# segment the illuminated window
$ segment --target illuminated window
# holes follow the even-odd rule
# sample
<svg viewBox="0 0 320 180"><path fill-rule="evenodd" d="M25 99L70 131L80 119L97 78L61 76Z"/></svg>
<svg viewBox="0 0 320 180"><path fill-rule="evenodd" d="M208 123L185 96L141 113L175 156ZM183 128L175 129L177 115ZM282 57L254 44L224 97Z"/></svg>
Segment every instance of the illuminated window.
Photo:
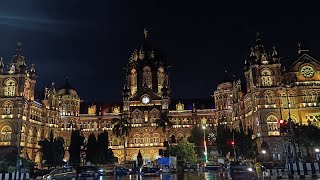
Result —
<svg viewBox="0 0 320 180"><path fill-rule="evenodd" d="M14 80L10 79L5 82L4 96L10 97L15 96L16 84Z"/></svg>
<svg viewBox="0 0 320 180"><path fill-rule="evenodd" d="M144 143L148 144L149 142L150 144L150 135L149 134L145 134L144 137Z"/></svg>
<svg viewBox="0 0 320 180"><path fill-rule="evenodd" d="M3 106L3 110L5 115L9 115L13 114L13 103L10 101L8 101L4 103Z"/></svg>
<svg viewBox="0 0 320 180"><path fill-rule="evenodd" d="M158 92L162 92L160 91L162 90L165 79L165 75L164 70L161 66L158 70Z"/></svg>
<svg viewBox="0 0 320 180"><path fill-rule="evenodd" d="M12 141L11 140L12 131L11 127L7 126L5 126L1 129L0 136L0 140L4 142Z"/></svg>
<svg viewBox="0 0 320 180"><path fill-rule="evenodd" d="M261 72L261 78L262 86L266 87L267 86L271 86L273 85L272 80L272 72L268 69L263 69Z"/></svg>
<svg viewBox="0 0 320 180"><path fill-rule="evenodd" d="M265 103L268 104L274 104L275 103L274 100L274 95L275 95L273 91L267 90L269 91L265 91L264 93Z"/></svg>
<svg viewBox="0 0 320 180"><path fill-rule="evenodd" d="M130 86L131 94L134 95L137 91L137 73L135 69L133 69L131 70L130 81Z"/></svg>
<svg viewBox="0 0 320 180"><path fill-rule="evenodd" d="M146 85L147 87L152 88L152 77L151 68L147 66L143 68L143 85Z"/></svg>
<svg viewBox="0 0 320 180"><path fill-rule="evenodd" d="M276 136L280 135L279 128L278 120L275 116L271 115L267 118L268 134L270 136Z"/></svg>
<svg viewBox="0 0 320 180"><path fill-rule="evenodd" d="M25 126L22 126L21 133L21 142L24 142L26 137L25 134L26 130Z"/></svg>

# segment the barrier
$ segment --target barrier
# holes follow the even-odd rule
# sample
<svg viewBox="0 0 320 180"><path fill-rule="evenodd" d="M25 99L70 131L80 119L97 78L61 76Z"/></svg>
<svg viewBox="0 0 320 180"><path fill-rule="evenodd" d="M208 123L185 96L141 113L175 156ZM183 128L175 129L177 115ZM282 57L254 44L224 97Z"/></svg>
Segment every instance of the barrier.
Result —
<svg viewBox="0 0 320 180"><path fill-rule="evenodd" d="M320 163L316 162L312 163L306 163L301 162L297 163L293 163L289 164L289 168L287 165L286 168L287 169L267 169L265 173L263 174L265 178L278 179L297 178L319 178L320 175L319 170L320 172L319 165Z"/></svg>
<svg viewBox="0 0 320 180"><path fill-rule="evenodd" d="M0 173L0 180L26 180L30 179L30 177L29 173L17 172L14 172L10 173Z"/></svg>

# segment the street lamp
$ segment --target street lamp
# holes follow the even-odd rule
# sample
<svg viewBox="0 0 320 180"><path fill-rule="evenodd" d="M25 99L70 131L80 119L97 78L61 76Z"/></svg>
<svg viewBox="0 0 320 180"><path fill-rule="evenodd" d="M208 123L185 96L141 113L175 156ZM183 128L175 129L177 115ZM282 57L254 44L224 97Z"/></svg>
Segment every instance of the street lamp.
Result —
<svg viewBox="0 0 320 180"><path fill-rule="evenodd" d="M286 83L281 83L281 85L285 87L286 97L288 108L288 116L289 130L292 141L293 156L293 160L296 161L297 161L298 158L297 153L297 145L295 140L295 136L293 128L293 124L291 116L291 112L290 108L291 104L288 93L288 88L290 88L294 86L295 85L291 82L284 82Z"/></svg>
<svg viewBox="0 0 320 180"><path fill-rule="evenodd" d="M316 148L315 151L315 158L317 161L320 160L320 155L319 157L320 149L318 148Z"/></svg>
<svg viewBox="0 0 320 180"><path fill-rule="evenodd" d="M261 153L262 151L264 162L265 160L265 158L266 150L262 150Z"/></svg>
<svg viewBox="0 0 320 180"><path fill-rule="evenodd" d="M206 126L204 125L203 124L202 128L204 131L204 135L203 139L204 143L204 149L205 161L207 164L208 160L207 148L206 143L206 135L205 137Z"/></svg>

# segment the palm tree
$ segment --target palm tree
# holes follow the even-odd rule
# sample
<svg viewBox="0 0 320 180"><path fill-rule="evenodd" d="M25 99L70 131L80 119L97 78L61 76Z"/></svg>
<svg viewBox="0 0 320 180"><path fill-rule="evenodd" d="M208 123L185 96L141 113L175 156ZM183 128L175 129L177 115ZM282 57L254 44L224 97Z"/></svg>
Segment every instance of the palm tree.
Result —
<svg viewBox="0 0 320 180"><path fill-rule="evenodd" d="M113 126L112 130L113 134L115 134L118 138L120 137L124 143L124 161L126 161L126 144L127 136L129 136L129 133L131 129L131 126L128 120L129 118L126 117L122 115L120 115L120 118L114 118L112 121Z"/></svg>
<svg viewBox="0 0 320 180"><path fill-rule="evenodd" d="M168 114L167 112L163 112L161 113L159 118L155 120L156 125L157 123L157 127L155 128L159 129L157 128L162 128L162 130L165 136L165 140L167 140L166 130L172 126L172 122L171 124L169 117L168 119Z"/></svg>

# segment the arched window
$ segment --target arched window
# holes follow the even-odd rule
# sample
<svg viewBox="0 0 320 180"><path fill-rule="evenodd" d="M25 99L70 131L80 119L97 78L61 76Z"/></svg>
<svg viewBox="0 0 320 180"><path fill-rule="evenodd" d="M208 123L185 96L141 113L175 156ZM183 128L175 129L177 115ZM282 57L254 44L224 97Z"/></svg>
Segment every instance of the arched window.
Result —
<svg viewBox="0 0 320 180"><path fill-rule="evenodd" d="M268 104L274 104L275 103L274 100L274 95L275 95L273 91L267 90L269 91L265 91L264 93L265 103Z"/></svg>
<svg viewBox="0 0 320 180"><path fill-rule="evenodd" d="M261 72L261 78L262 86L266 87L267 86L271 86L273 85L272 78L272 72L268 69L263 69Z"/></svg>
<svg viewBox="0 0 320 180"><path fill-rule="evenodd" d="M270 136L276 136L280 135L279 128L278 120L275 116L271 115L267 118L268 134Z"/></svg>
<svg viewBox="0 0 320 180"><path fill-rule="evenodd" d="M160 138L159 134L153 134L153 138L152 142L155 143L160 143Z"/></svg>
<svg viewBox="0 0 320 180"><path fill-rule="evenodd" d="M7 79L5 83L4 96L10 97L15 96L16 84L16 82L12 79L9 79L8 81Z"/></svg>
<svg viewBox="0 0 320 180"><path fill-rule="evenodd" d="M291 107L296 103L295 100L295 95L293 91L289 91L291 92L288 92L288 98L289 102L288 102L290 107Z"/></svg>
<svg viewBox="0 0 320 180"><path fill-rule="evenodd" d="M29 129L28 138L28 143L32 143L33 136L33 132L32 129Z"/></svg>
<svg viewBox="0 0 320 180"><path fill-rule="evenodd" d="M13 102L9 101L6 101L3 105L3 112L5 115L9 115L13 114Z"/></svg>
<svg viewBox="0 0 320 180"><path fill-rule="evenodd" d="M21 142L24 142L26 137L26 135L25 137L26 127L24 126L22 126L21 133Z"/></svg>
<svg viewBox="0 0 320 180"><path fill-rule="evenodd" d="M151 68L147 66L143 68L143 85L145 85L146 83L147 87L152 88L152 77Z"/></svg>
<svg viewBox="0 0 320 180"><path fill-rule="evenodd" d="M145 134L144 137L144 143L146 144L150 143L150 135L149 134Z"/></svg>
<svg viewBox="0 0 320 180"><path fill-rule="evenodd" d="M158 75L157 73L158 79L158 92L160 93L163 87L165 79L165 75L164 70L161 66L158 70Z"/></svg>
<svg viewBox="0 0 320 180"><path fill-rule="evenodd" d="M1 129L0 134L0 140L4 142L6 142L11 141L12 129L10 126L5 126Z"/></svg>
<svg viewBox="0 0 320 180"><path fill-rule="evenodd" d="M140 136L141 135L138 134L134 135L134 142L132 143L136 144L140 144Z"/></svg>
<svg viewBox="0 0 320 180"><path fill-rule="evenodd" d="M129 84L130 82L130 86L131 94L134 95L137 91L137 73L135 69L132 69L131 72L130 76L130 80Z"/></svg>

